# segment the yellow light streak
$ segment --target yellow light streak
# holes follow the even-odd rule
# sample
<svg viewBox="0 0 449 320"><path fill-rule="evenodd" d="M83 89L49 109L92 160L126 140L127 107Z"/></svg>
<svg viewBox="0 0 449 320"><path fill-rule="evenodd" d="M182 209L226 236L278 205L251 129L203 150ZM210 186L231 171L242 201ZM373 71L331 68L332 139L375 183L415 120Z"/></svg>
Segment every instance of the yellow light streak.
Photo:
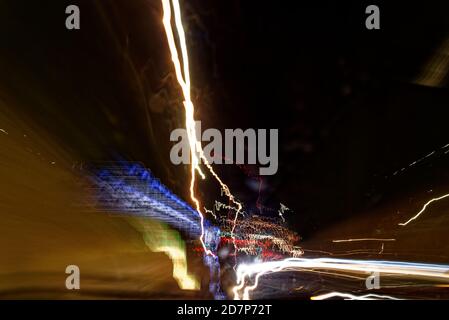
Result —
<svg viewBox="0 0 449 320"><path fill-rule="evenodd" d="M332 240L332 242L336 243L353 242L371 241L389 242L396 241L396 239L391 239L373 238L361 238L357 239L348 239Z"/></svg>
<svg viewBox="0 0 449 320"><path fill-rule="evenodd" d="M177 231L171 229L163 223L156 221L147 219L143 220L139 219L131 219L130 221L133 226L142 233L144 241L150 250L154 252L161 252L167 255L173 263L173 277L176 281L181 289L186 290L200 290L200 284L194 275L189 274L188 269L187 258L185 244Z"/></svg>

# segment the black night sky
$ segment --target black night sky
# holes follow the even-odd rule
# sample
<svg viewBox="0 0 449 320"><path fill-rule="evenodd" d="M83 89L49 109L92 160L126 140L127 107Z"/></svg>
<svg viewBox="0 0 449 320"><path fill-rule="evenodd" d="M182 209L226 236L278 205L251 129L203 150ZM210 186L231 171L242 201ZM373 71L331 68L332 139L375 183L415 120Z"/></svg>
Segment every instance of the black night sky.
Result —
<svg viewBox="0 0 449 320"><path fill-rule="evenodd" d="M381 30L366 30L365 24L367 1L291 1L183 0L183 12L189 47L196 118L201 120L205 128L279 128L279 173L264 179L259 201L268 208L278 209L279 201L295 211L286 216L288 224L306 240L319 231L355 217L399 210L411 214L422 204L412 199L425 199L429 191L443 194L449 184L448 155L439 151L417 166L396 175L392 173L449 143L448 108L449 98L445 79L437 86L420 85L416 80L447 39L449 31L448 1L434 1L433 6L401 1L375 2L381 8ZM0 80L2 98L14 111L41 128L68 150L76 163L109 160L119 157L142 162L176 192L186 198L187 169L169 164L169 134L172 129L183 126L183 113L179 89L174 78L162 26L160 0L70 1L81 8L81 31L67 31L64 26L66 1L14 1L0 2ZM217 169L250 210L256 211L257 190L251 180L237 166ZM206 200L209 192L203 190Z"/></svg>

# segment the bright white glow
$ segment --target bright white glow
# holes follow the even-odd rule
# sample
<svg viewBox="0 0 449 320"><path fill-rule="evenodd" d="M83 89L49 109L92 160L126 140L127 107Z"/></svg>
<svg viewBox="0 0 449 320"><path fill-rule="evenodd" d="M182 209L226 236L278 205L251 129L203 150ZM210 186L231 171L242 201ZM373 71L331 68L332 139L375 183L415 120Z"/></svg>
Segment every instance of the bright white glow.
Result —
<svg viewBox="0 0 449 320"><path fill-rule="evenodd" d="M417 277L434 280L442 280L449 282L449 265L428 264L394 261L360 260L328 258L291 258L279 261L273 261L250 264L239 265L237 269L237 285L233 288L234 300L249 300L249 292L257 288L259 279L262 275L283 271L287 271L322 270L327 272L331 271L337 273L357 273L370 274L375 272L393 275L404 275ZM253 276L255 277L253 286L246 286L246 280ZM243 294L240 293L243 289Z"/></svg>

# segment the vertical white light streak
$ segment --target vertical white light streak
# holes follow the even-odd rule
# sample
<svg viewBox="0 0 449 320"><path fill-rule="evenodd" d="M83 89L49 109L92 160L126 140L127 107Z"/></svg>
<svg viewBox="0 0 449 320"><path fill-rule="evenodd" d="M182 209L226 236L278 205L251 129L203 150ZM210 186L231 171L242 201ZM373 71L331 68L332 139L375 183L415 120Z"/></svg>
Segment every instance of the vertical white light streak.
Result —
<svg viewBox="0 0 449 320"><path fill-rule="evenodd" d="M195 195L195 179L196 171L204 180L205 176L199 165L201 159L214 177L219 183L221 187L232 203L237 206L237 210L232 231L233 233L240 209L241 211L242 206L234 197L231 193L227 185L223 183L219 177L215 172L205 156L202 149L201 144L196 135L194 115L194 105L191 99L191 89L188 53L184 29L183 27L179 0L161 0L163 9L163 23L167 38L172 60L175 70L177 80L183 92L186 121L186 127L191 154L191 170L190 195L200 216L202 234L201 232L200 240L206 254L214 255L206 246L204 242L204 218L201 212L201 206L199 201ZM173 5L175 24L181 51L183 68L182 69L171 23L171 7Z"/></svg>

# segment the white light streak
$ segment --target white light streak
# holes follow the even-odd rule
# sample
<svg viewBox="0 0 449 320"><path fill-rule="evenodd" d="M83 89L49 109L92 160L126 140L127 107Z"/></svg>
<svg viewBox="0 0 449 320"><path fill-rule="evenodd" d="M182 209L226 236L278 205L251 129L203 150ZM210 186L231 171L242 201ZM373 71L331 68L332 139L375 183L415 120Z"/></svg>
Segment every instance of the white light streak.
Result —
<svg viewBox="0 0 449 320"><path fill-rule="evenodd" d="M437 198L434 198L428 201L418 213L407 221L403 223L402 223L397 224L401 226L405 226L408 224L412 221L416 219L426 210L427 206L436 201L442 200L443 199L447 197L449 197L449 194L446 194L442 196Z"/></svg>
<svg viewBox="0 0 449 320"><path fill-rule="evenodd" d="M325 270L327 274L331 271L337 273L356 273L371 274L375 272L393 275L397 275L413 277L418 277L424 279L437 280L449 282L449 265L427 264L408 262L392 261L370 260L337 259L335 258L291 258L279 261L273 261L250 264L241 264L237 269L237 285L233 288L234 300L249 300L249 293L257 288L260 277L267 274L284 271ZM254 284L250 286L246 286L246 278L250 279L254 275Z"/></svg>

